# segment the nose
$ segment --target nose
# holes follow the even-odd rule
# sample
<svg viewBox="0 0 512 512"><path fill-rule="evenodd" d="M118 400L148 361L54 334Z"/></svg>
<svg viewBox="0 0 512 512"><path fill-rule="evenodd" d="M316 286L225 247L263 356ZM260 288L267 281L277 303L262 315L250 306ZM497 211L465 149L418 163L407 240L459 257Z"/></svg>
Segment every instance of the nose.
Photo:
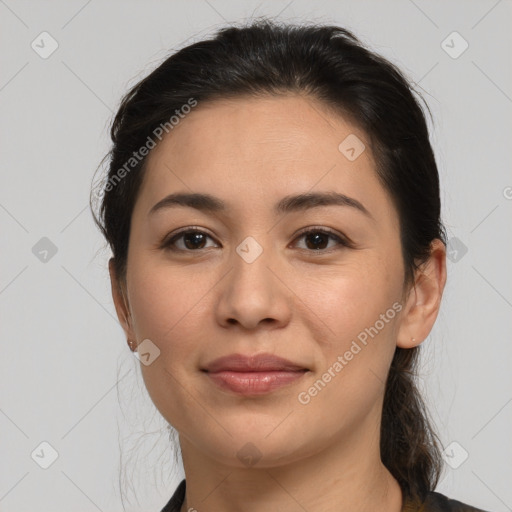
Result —
<svg viewBox="0 0 512 512"><path fill-rule="evenodd" d="M283 327L290 321L292 293L285 284L286 278L280 270L278 262L270 258L270 250L265 250L253 261L249 258L243 258L243 252L239 253L235 251L230 260L231 269L226 276L220 283L220 295L216 308L216 313L219 324L226 328L233 324L245 329L254 329L261 324L273 328Z"/></svg>

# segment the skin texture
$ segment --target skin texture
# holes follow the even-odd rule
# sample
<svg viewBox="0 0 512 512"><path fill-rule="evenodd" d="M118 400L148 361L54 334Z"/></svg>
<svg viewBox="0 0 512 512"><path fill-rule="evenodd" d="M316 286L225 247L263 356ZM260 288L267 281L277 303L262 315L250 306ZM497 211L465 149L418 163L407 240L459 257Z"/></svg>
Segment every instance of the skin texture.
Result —
<svg viewBox="0 0 512 512"><path fill-rule="evenodd" d="M118 316L128 338L138 344L148 338L161 352L151 365L140 365L149 394L160 412L179 432L187 485L186 502L182 510L213 511L315 511L400 510L402 501L400 487L380 461L379 432L385 380L396 346L411 348L426 339L437 317L446 278L445 249L440 241L433 242L431 258L416 275L415 286L405 289L397 213L389 196L378 180L372 155L363 132L310 97L293 95L223 100L198 105L148 156L146 175L132 215L126 282L117 278L111 261L112 290ZM201 369L215 358L235 353L247 355L269 353L284 357L310 370L299 380L264 396L244 397L219 389ZM350 206L324 206L276 215L272 206L285 195L327 191L340 192L360 201L370 213L371 217ZM396 302L402 309L359 351L306 405L297 400L348 350L361 332L375 324ZM150 209L168 194L178 192L210 193L229 204L227 212L202 212L189 207L166 208L149 215ZM159 246L167 235L192 225L209 236L187 247L183 238L176 240L177 253ZM328 237L320 250L298 232L306 227L327 228L352 242L349 248ZM366 144L366 150L353 162L340 152L338 145L351 133ZM255 239L264 252L249 264L235 250L248 235ZM254 445L251 452L262 457L253 466L236 456L246 443Z"/></svg>

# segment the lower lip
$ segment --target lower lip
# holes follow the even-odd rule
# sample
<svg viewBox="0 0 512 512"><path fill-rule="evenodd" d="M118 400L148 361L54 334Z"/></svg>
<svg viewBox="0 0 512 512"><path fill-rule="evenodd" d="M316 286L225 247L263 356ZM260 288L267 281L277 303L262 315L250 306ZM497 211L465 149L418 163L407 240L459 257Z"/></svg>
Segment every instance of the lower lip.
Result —
<svg viewBox="0 0 512 512"><path fill-rule="evenodd" d="M213 373L207 372L207 375L220 387L242 395L261 395L269 393L298 380L307 372L305 371L281 371L249 372L222 371Z"/></svg>

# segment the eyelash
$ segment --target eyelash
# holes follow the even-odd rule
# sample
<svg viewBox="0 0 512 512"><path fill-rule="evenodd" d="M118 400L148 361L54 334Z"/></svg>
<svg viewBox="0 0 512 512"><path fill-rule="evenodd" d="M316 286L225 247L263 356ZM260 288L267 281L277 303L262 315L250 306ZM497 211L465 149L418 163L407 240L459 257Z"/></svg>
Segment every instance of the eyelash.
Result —
<svg viewBox="0 0 512 512"><path fill-rule="evenodd" d="M338 246L330 249L300 249L309 253L318 254L328 254L336 250L343 248L353 248L353 244L346 238L327 228L321 227L309 227L300 232L295 238L294 241L307 235L314 234L323 234L328 236L336 241ZM198 228L194 227L189 227L183 229L169 237L169 236L164 239L159 248L174 252L190 253L195 252L199 252L205 249L179 249L173 246L176 242L186 234L199 233L203 234L212 239L214 239L209 234Z"/></svg>

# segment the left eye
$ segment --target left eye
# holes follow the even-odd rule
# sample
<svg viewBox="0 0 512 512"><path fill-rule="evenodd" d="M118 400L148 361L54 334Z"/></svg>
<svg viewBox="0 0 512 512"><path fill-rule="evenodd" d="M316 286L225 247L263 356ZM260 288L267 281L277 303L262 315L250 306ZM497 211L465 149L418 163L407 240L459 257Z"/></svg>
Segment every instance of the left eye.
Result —
<svg viewBox="0 0 512 512"><path fill-rule="evenodd" d="M314 229L302 233L295 239L297 240L305 238L305 248L315 251L323 250L333 248L331 247L326 247L329 243L329 239L334 241L336 243L333 245L344 246L348 246L347 242L337 235L329 231L316 229Z"/></svg>
<svg viewBox="0 0 512 512"><path fill-rule="evenodd" d="M206 244L207 239L213 240L211 236L204 232L196 229L188 229L177 234L162 243L162 248L173 251L198 252L198 250L208 248ZM339 246L350 247L349 243L335 233L322 229L314 229L304 232L295 238L295 241L305 239L305 247L298 247L305 250L325 252L333 248L333 246L329 246L329 242L334 242L334 246Z"/></svg>

